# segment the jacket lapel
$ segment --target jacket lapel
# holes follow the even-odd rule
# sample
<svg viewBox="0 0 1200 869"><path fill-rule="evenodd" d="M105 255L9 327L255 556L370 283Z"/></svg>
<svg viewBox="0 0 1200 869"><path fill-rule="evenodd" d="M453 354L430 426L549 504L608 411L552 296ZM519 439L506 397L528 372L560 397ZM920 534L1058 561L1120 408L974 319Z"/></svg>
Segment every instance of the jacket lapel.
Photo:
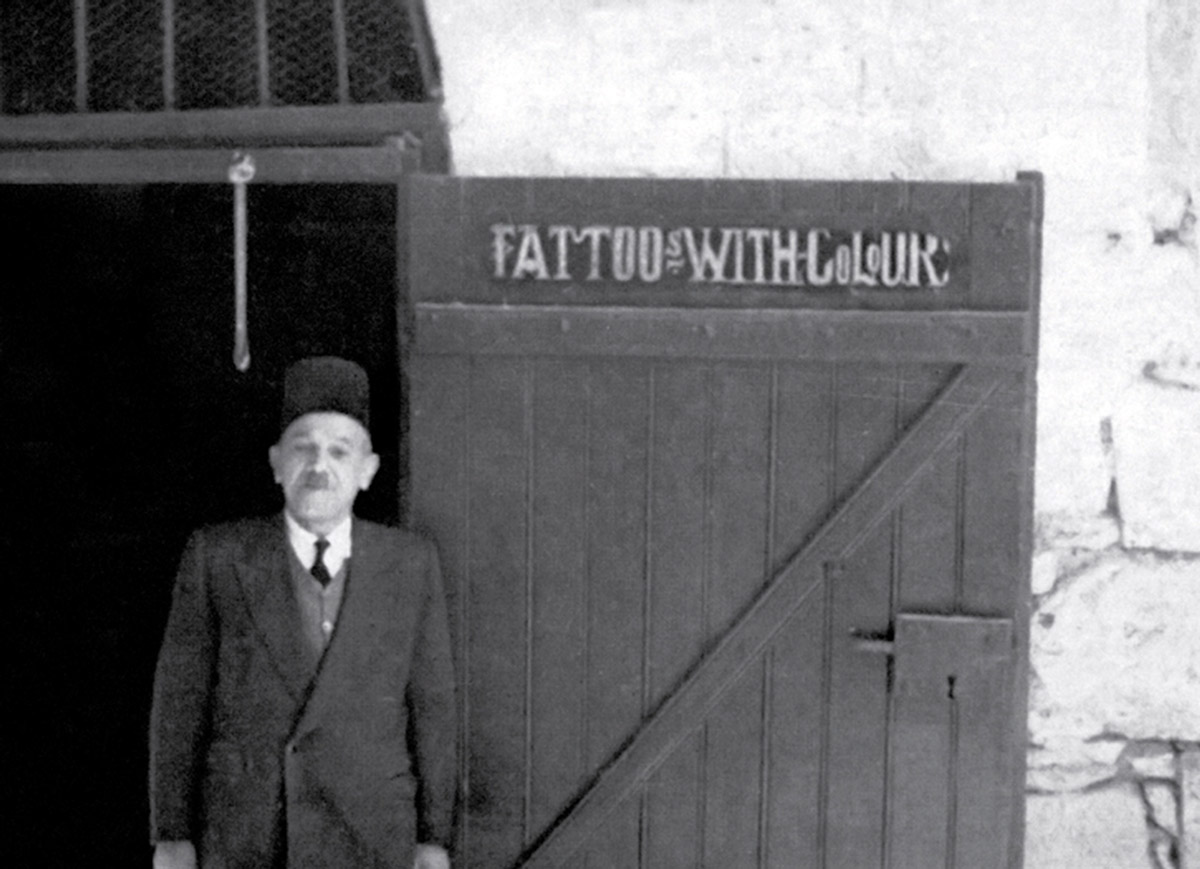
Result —
<svg viewBox="0 0 1200 869"><path fill-rule="evenodd" d="M261 640L268 650L271 661L290 694L298 701L304 699L312 674L312 663L303 642L299 609L291 586L285 529L281 517L278 522L266 523L246 548L243 558L234 565L249 612Z"/></svg>

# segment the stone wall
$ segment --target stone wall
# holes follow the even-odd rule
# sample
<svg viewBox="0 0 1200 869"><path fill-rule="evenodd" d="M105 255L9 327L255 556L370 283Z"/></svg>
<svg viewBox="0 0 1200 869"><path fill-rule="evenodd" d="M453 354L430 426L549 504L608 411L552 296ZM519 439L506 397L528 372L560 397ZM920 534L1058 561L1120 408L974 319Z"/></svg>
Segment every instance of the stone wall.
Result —
<svg viewBox="0 0 1200 869"><path fill-rule="evenodd" d="M1200 867L1200 291L1196 222L1200 199L1200 7L1196 0L1102 0L1051 4L1038 0L666 0L426 0L442 64L453 152L458 174L1009 180L1021 169L1041 170L1046 180L1034 567L1027 857L1028 867Z"/></svg>

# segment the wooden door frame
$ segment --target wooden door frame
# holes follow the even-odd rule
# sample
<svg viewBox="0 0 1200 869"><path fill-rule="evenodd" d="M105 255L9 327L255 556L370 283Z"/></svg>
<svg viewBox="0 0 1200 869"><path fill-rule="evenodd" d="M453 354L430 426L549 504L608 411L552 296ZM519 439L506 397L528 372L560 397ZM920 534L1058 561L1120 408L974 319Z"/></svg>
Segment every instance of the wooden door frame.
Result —
<svg viewBox="0 0 1200 869"><path fill-rule="evenodd" d="M420 165L420 145L413 139L398 137L384 145L352 147L275 147L232 149L204 148L165 148L22 150L0 151L0 184L77 184L82 185L184 183L228 185L230 165L238 155L251 155L255 164L254 184L363 183L398 183Z"/></svg>

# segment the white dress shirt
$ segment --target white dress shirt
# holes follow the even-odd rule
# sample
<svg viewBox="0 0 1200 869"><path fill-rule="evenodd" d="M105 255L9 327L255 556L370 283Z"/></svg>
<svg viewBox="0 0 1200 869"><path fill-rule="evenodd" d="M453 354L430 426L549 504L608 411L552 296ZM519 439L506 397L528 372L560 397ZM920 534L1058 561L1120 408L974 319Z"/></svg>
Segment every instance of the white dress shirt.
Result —
<svg viewBox="0 0 1200 869"><path fill-rule="evenodd" d="M344 592L351 553L352 539L351 530L352 520L349 516L324 538L330 543L324 554L323 561L331 577L327 586L322 586L310 572L316 560L316 542L318 537L302 527L285 511L288 540L294 555L304 570L304 575L299 577L293 574L294 591L302 620L304 634L308 643L319 656L328 645L335 627Z"/></svg>

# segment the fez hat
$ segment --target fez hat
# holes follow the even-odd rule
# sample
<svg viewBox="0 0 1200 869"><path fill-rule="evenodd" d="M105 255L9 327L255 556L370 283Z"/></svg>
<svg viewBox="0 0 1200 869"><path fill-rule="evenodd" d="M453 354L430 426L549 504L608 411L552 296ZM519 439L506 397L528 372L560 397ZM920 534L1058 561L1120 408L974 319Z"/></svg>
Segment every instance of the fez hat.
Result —
<svg viewBox="0 0 1200 869"><path fill-rule="evenodd" d="M354 418L369 431L369 382L365 371L356 363L334 356L304 358L291 365L285 373L280 428L281 432L299 417L311 412L338 412Z"/></svg>

